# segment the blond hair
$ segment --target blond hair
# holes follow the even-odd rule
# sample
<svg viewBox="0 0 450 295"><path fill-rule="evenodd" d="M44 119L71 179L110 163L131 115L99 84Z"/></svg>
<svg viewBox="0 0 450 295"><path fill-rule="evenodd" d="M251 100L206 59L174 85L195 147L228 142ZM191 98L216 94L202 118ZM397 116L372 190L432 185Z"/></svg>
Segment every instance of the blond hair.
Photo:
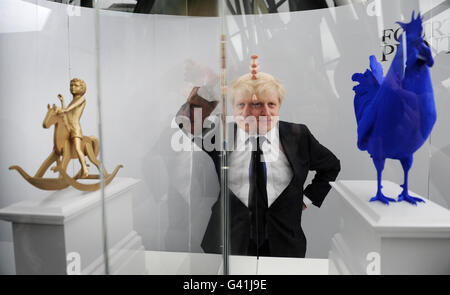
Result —
<svg viewBox="0 0 450 295"><path fill-rule="evenodd" d="M282 104L286 92L284 87L278 79L267 73L262 72L258 72L257 79L252 79L252 74L245 74L240 77L234 81L231 85L230 90L230 95L231 101L234 105L234 97L237 92L242 90L247 91L258 96L267 90L272 88L275 89L278 94L280 104Z"/></svg>

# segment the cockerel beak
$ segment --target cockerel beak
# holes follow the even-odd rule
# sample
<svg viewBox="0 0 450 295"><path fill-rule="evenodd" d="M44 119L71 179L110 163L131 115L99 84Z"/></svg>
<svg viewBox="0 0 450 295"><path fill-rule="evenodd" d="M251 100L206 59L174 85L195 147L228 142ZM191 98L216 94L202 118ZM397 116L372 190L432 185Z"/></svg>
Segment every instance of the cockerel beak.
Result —
<svg viewBox="0 0 450 295"><path fill-rule="evenodd" d="M417 55L417 59L421 60L425 62L426 60L427 59L423 56L419 54Z"/></svg>
<svg viewBox="0 0 450 295"><path fill-rule="evenodd" d="M433 58L428 58L420 54L418 54L417 57L417 59L423 61L423 63L425 63L428 67L432 67L434 63L434 62Z"/></svg>
<svg viewBox="0 0 450 295"><path fill-rule="evenodd" d="M431 55L432 54L427 54L427 52L417 52L416 57L417 62L418 62L423 65L427 65L428 67L432 67L434 63L434 61Z"/></svg>
<svg viewBox="0 0 450 295"><path fill-rule="evenodd" d="M416 58L421 61L429 67L432 67L434 63L434 59L433 59L431 51L429 46L427 42L425 41L424 40L424 44L422 47L418 48Z"/></svg>

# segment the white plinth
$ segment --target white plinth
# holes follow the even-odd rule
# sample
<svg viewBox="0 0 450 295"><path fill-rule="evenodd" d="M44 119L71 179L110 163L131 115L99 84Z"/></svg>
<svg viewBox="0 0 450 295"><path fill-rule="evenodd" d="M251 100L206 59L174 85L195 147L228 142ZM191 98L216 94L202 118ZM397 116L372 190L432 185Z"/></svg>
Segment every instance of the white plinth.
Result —
<svg viewBox="0 0 450 295"><path fill-rule="evenodd" d="M80 270L82 274L105 274L101 198L101 191L89 192L82 192L69 187L45 197L37 197L30 200L14 204L0 210L0 219L12 222L15 260L17 274L66 274L68 270ZM129 178L121 178L117 177L105 188L107 237L109 253L110 274L145 274L145 255L141 239L133 229L132 201L133 189L140 180ZM79 262L79 267L75 264Z"/></svg>
<svg viewBox="0 0 450 295"><path fill-rule="evenodd" d="M341 195L341 213L340 230L333 238L329 258L329 274L450 274L450 211L427 199L416 206L406 202L392 203L388 206L378 202L369 202L370 198L376 195L377 181L339 181L331 184ZM396 199L402 189L399 185L388 181L382 181L384 195ZM411 191L409 195L421 197Z"/></svg>
<svg viewBox="0 0 450 295"><path fill-rule="evenodd" d="M261 257L258 259L254 256L243 256L231 255L229 258L229 273L232 275L328 275L328 259L287 258L283 257ZM148 274L155 275L219 275L223 274L223 256L219 254L191 253L183 252L150 251L146 251L146 257Z"/></svg>

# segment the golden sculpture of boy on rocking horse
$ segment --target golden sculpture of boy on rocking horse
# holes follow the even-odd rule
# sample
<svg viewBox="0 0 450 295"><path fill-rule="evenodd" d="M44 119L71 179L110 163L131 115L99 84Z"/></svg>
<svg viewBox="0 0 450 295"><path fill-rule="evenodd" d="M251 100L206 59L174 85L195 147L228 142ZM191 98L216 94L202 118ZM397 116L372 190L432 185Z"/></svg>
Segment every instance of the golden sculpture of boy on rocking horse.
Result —
<svg viewBox="0 0 450 295"><path fill-rule="evenodd" d="M61 107L47 105L47 114L43 122L43 127L48 128L55 125L53 150L38 170L34 177L29 176L20 166L12 166L8 169L15 169L31 184L43 190L59 190L67 187L70 185L82 191L94 191L100 188L100 182L90 184L78 182L77 179L100 179L100 174L89 175L88 165L85 160L85 156L101 171L102 169L97 157L99 150L99 144L98 139L93 136L83 136L80 123L80 119L86 104L86 100L84 96L86 89L85 81L75 78L70 81L70 90L73 96L73 99L66 109L63 96L58 93L58 97L61 103ZM81 169L73 178L68 175L66 170L70 160L77 158L81 165ZM118 165L112 174L108 174L103 167L105 181L105 185L109 184L123 165ZM55 172L59 172L59 178L43 178L44 174L55 161L57 165L50 169Z"/></svg>

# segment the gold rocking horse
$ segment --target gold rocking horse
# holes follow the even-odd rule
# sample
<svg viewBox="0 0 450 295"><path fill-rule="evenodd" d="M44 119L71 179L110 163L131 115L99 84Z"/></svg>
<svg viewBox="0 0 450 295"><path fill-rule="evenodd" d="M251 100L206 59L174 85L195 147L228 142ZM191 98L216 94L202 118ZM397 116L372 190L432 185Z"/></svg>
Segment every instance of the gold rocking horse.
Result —
<svg viewBox="0 0 450 295"><path fill-rule="evenodd" d="M8 168L11 170L17 170L29 183L38 188L45 190L60 190L70 186L82 191L94 191L99 189L101 184L100 181L96 183L80 183L77 179L100 179L100 174L87 174L83 173L83 168L73 177L69 176L66 171L68 165L71 159L75 159L87 156L91 163L95 165L100 172L102 168L97 158L99 150L99 140L93 136L81 136L80 146L81 156L76 150L75 144L71 137L70 127L68 119L68 114L62 111L65 109L62 96L59 96L62 104L62 108L55 106L46 105L48 110L43 123L43 128L49 128L55 124L54 135L54 145L52 151L33 177L29 176L20 166L12 166ZM111 175L103 168L105 186L109 184L113 179L122 165L118 165ZM43 176L51 165L56 162L56 165L50 169L55 172L59 172L59 178L44 178ZM71 81L71 91L72 89L72 83L75 79Z"/></svg>

